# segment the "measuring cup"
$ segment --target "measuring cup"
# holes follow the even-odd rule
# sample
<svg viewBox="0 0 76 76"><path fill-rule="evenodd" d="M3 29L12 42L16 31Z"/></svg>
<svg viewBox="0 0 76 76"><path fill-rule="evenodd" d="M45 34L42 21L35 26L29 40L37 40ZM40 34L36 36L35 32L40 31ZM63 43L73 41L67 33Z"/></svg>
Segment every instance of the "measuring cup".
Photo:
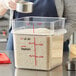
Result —
<svg viewBox="0 0 76 76"><path fill-rule="evenodd" d="M17 2L16 9L16 11L23 13L32 13L33 9L33 3L26 0L25 2L24 0L22 1Z"/></svg>

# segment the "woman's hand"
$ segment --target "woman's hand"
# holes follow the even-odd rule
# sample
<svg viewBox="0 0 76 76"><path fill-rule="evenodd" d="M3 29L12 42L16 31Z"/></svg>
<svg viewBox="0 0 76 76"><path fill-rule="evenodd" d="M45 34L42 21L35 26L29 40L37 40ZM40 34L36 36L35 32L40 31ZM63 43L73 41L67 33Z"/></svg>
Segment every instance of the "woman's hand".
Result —
<svg viewBox="0 0 76 76"><path fill-rule="evenodd" d="M16 10L16 2L19 0L12 1L12 0L8 2L10 9L15 10Z"/></svg>
<svg viewBox="0 0 76 76"><path fill-rule="evenodd" d="M16 2L19 0L4 0L4 3L3 0L0 0L0 16L3 16L7 11L7 9L16 10ZM3 2L3 3L2 4L2 2Z"/></svg>

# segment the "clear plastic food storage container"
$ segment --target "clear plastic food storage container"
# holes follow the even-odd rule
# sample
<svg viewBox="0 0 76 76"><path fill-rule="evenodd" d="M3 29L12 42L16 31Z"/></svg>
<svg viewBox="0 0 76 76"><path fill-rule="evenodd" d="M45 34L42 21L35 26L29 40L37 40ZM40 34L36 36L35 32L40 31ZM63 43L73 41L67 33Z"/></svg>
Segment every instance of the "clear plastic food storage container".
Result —
<svg viewBox="0 0 76 76"><path fill-rule="evenodd" d="M63 41L64 33L66 33L66 30L64 28L65 20L64 18L52 17L25 17L21 18L13 20L13 32L14 46L15 62L15 67L18 68L30 69L45 70L49 70L56 67L57 66L61 64L62 64L63 58Z"/></svg>

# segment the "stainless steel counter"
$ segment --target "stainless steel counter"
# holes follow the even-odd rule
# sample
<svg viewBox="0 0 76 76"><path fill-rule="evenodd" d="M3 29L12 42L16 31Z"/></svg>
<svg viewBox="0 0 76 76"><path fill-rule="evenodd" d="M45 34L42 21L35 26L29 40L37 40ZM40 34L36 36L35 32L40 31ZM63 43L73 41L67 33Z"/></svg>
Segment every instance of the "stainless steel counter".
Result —
<svg viewBox="0 0 76 76"><path fill-rule="evenodd" d="M65 65L64 67L66 60L67 62L68 57L68 53L66 51L64 54L64 59L63 63L64 61L63 65L61 65L49 71L39 71L35 70L37 71L33 70L29 70L17 69L14 67L14 59L13 52L9 51L0 51L1 52L5 52L8 56L10 59L12 63L13 64L0 64L0 76L76 76L76 72L74 71L66 71Z"/></svg>

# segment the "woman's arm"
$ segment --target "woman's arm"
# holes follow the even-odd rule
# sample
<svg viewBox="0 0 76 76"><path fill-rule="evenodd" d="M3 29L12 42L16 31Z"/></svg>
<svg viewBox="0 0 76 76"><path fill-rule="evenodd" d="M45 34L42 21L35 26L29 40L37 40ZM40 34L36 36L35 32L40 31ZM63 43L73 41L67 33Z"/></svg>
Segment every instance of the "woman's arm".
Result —
<svg viewBox="0 0 76 76"><path fill-rule="evenodd" d="M70 39L70 37L72 34L76 29L76 7L75 9L76 5L76 0L64 0L64 7L65 5L64 12L64 16L66 19L66 24L65 28L67 29L67 32L64 36L64 40L67 41L65 40Z"/></svg>

